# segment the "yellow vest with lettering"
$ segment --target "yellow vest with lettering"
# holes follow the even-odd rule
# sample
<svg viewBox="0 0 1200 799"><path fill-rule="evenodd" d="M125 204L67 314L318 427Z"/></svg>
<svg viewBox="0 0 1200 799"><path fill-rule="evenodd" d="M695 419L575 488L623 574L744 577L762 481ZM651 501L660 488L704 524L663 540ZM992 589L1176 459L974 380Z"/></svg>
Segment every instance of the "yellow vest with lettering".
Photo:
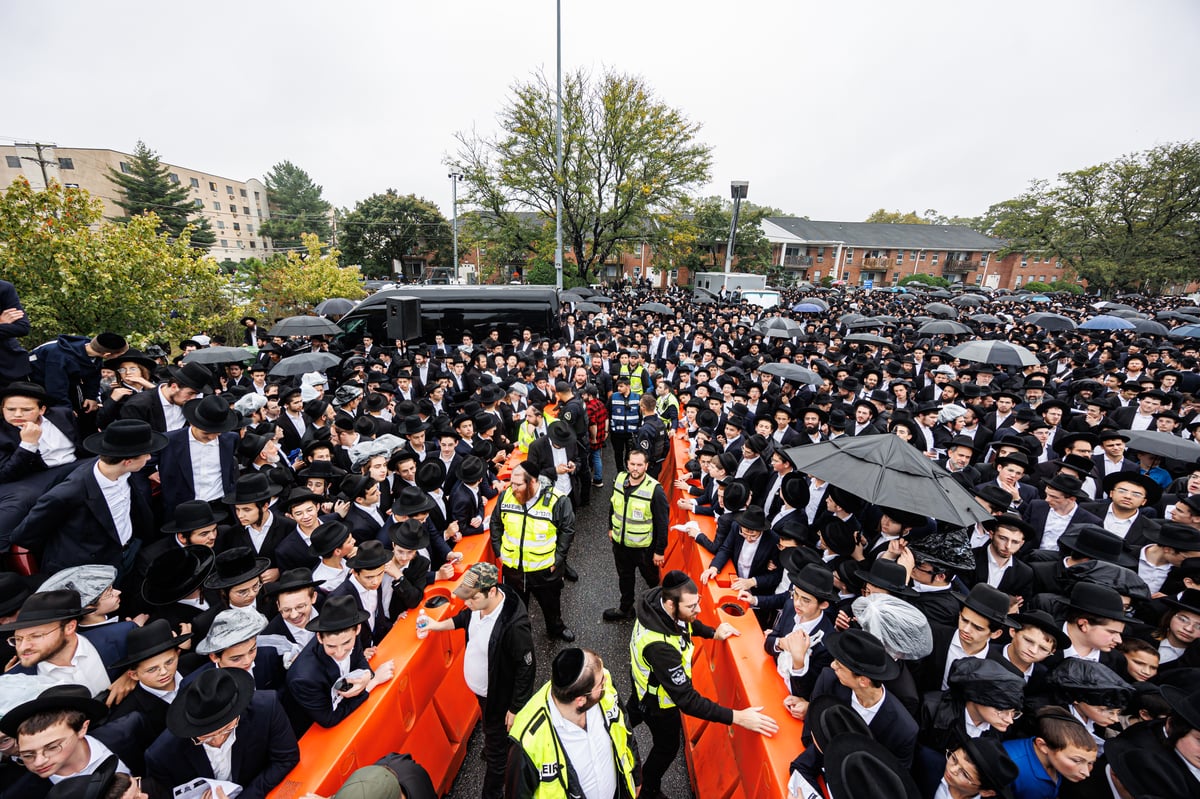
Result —
<svg viewBox="0 0 1200 799"><path fill-rule="evenodd" d="M500 559L504 566L527 572L539 571L553 566L555 562L557 539L557 532L552 520L554 507L563 496L556 488L543 492L530 508L515 498L513 491L509 486L501 496L498 509L502 524Z"/></svg>
<svg viewBox="0 0 1200 799"><path fill-rule="evenodd" d="M647 629L638 619L635 623L630 645L632 678L633 676L635 697L642 699L652 694L657 697L659 707L663 709L675 707L675 703L665 689L656 682L652 685L652 669L644 654L644 649L651 644L659 642L665 643L680 650L682 663L682 676L690 681L692 673L693 646L688 625L688 635L671 635ZM678 684L684 684L681 678Z"/></svg>
<svg viewBox="0 0 1200 799"><path fill-rule="evenodd" d="M617 475L611 500L612 506L611 524L614 542L632 548L646 548L651 546L653 538L652 501L655 488L660 484L648 474L627 498L623 488L628 475L624 471Z"/></svg>

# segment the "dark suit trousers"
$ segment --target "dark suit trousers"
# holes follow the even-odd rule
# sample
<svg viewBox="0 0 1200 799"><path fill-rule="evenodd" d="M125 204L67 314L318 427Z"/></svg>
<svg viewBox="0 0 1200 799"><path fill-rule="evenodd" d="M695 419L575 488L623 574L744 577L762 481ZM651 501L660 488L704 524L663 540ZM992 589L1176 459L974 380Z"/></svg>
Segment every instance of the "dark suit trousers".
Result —
<svg viewBox="0 0 1200 799"><path fill-rule="evenodd" d="M66 478L81 462L77 461L32 474L18 481L0 485L0 530L6 534L16 528L36 503L41 496Z"/></svg>
<svg viewBox="0 0 1200 799"><path fill-rule="evenodd" d="M508 734L505 724L505 713L499 713L489 720L488 699L477 695L484 735L484 748L482 754L486 764L482 790L482 799L502 799L504 792L504 785L509 744Z"/></svg>
<svg viewBox="0 0 1200 799"><path fill-rule="evenodd" d="M516 591L527 608L531 606L530 597L536 598L542 610L548 634L555 637L565 626L561 613L561 594L563 587L562 569L556 569L552 575L548 569L532 572L526 572L506 567L503 570L503 582Z"/></svg>
<svg viewBox="0 0 1200 799"><path fill-rule="evenodd" d="M613 542L612 545L620 595L620 610L629 613L634 608L635 594L636 572L640 571L648 588L656 587L660 581L659 569L653 563L654 547L635 548L626 546Z"/></svg>
<svg viewBox="0 0 1200 799"><path fill-rule="evenodd" d="M642 766L642 795L657 796L661 788L661 780L677 756L681 744L682 726L679 708L662 709L654 706L645 713L644 720L651 733L652 741L651 748Z"/></svg>
<svg viewBox="0 0 1200 799"><path fill-rule="evenodd" d="M627 455L631 448L631 444L632 436L627 433L613 433L609 435L609 439L612 443L616 468L617 472L624 470Z"/></svg>

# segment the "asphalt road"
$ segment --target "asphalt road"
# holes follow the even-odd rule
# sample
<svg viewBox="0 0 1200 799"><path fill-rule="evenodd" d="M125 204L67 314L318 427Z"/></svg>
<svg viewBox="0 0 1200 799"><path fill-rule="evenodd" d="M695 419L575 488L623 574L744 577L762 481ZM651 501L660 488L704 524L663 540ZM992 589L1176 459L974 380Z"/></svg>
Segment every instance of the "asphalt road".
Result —
<svg viewBox="0 0 1200 799"><path fill-rule="evenodd" d="M627 698L631 689L629 666L629 642L633 622L605 623L601 616L603 609L617 605L618 598L611 546L606 537L611 486L614 476L612 452L610 447L605 452L605 488L594 489L590 504L585 508L576 508L577 530L569 559L581 577L577 583L567 582L563 597L563 612L566 622L577 634L576 644L597 651L610 671L623 700ZM482 728L477 726L469 746L467 757L449 795L453 799L479 799L485 765L477 754L483 751ZM549 679L551 659L564 644L547 639L540 609L535 599L530 611L535 643L539 686ZM663 781L663 792L674 799L692 798L682 748L679 756ZM646 727L642 724L635 733L642 755L649 751L650 738ZM639 575L638 591L645 588Z"/></svg>

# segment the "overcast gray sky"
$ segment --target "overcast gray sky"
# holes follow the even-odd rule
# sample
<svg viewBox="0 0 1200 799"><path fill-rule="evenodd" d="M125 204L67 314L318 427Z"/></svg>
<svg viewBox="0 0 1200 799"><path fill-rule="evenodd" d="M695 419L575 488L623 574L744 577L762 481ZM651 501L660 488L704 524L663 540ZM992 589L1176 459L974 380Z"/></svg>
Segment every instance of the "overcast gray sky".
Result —
<svg viewBox="0 0 1200 799"><path fill-rule="evenodd" d="M971 215L1020 192L1029 181L1200 134L1200 4L1192 0L1051 0L1004 2L860 2L563 0L563 68L611 69L643 75L661 98L704 126L700 137L715 150L710 192L727 195L730 179L750 180L750 200L816 219L859 220L877 207ZM454 132L473 127L490 133L511 85L541 67L554 74L555 8L553 0L464 0L433 2L59 2L4 3L0 62L5 88L0 140L35 139L70 146L131 150L140 137L169 162L242 179L261 175L286 158L308 171L335 205L344 206L389 187L430 198L449 215L450 187L443 159L455 150Z"/></svg>

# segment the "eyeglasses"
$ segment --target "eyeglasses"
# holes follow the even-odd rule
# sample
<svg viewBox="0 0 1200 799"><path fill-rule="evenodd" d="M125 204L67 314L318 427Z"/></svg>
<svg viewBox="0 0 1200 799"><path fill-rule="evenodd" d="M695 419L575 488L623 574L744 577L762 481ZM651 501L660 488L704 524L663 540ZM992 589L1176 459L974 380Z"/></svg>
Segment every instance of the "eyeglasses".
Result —
<svg viewBox="0 0 1200 799"><path fill-rule="evenodd" d="M1113 489L1113 493L1128 495L1137 498L1143 498L1147 495L1141 491L1137 491L1119 486Z"/></svg>
<svg viewBox="0 0 1200 799"><path fill-rule="evenodd" d="M129 366L125 366L119 367L115 370L119 373L140 373L141 367L134 365Z"/></svg>
<svg viewBox="0 0 1200 799"><path fill-rule="evenodd" d="M17 647L26 642L33 643L39 642L48 636L55 634L57 631L49 631L47 632L35 633L24 635L16 635L8 637L6 640L10 646Z"/></svg>
<svg viewBox="0 0 1200 799"><path fill-rule="evenodd" d="M167 673L174 668L178 661L178 656L169 659L162 664L149 667L143 670L147 675L154 676Z"/></svg>
<svg viewBox="0 0 1200 799"><path fill-rule="evenodd" d="M264 585L263 580L259 577L252 586L231 591L231 596L241 599L246 599L257 595Z"/></svg>
<svg viewBox="0 0 1200 799"><path fill-rule="evenodd" d="M1008 708L1003 709L999 708L995 708L996 714L1001 717L1006 717L1013 721L1015 721L1022 716L1022 711L1016 709Z"/></svg>
<svg viewBox="0 0 1200 799"><path fill-rule="evenodd" d="M981 784L978 777L973 777L966 769L958 757L956 751L951 750L947 750L946 754L948 765L948 770L969 786L979 787Z"/></svg>
<svg viewBox="0 0 1200 799"><path fill-rule="evenodd" d="M1176 614L1175 619L1184 629L1188 629L1190 630L1200 628L1200 619L1195 619L1182 614Z"/></svg>
<svg viewBox="0 0 1200 799"><path fill-rule="evenodd" d="M241 717L237 717L230 723L216 731L203 736L193 737L191 740L195 746L206 745L213 746L213 741L220 739L225 740L237 727Z"/></svg>
<svg viewBox="0 0 1200 799"><path fill-rule="evenodd" d="M39 754L46 758L49 758L60 753L68 740L64 738L38 749L19 751L17 756L25 763L32 763L38 758Z"/></svg>

